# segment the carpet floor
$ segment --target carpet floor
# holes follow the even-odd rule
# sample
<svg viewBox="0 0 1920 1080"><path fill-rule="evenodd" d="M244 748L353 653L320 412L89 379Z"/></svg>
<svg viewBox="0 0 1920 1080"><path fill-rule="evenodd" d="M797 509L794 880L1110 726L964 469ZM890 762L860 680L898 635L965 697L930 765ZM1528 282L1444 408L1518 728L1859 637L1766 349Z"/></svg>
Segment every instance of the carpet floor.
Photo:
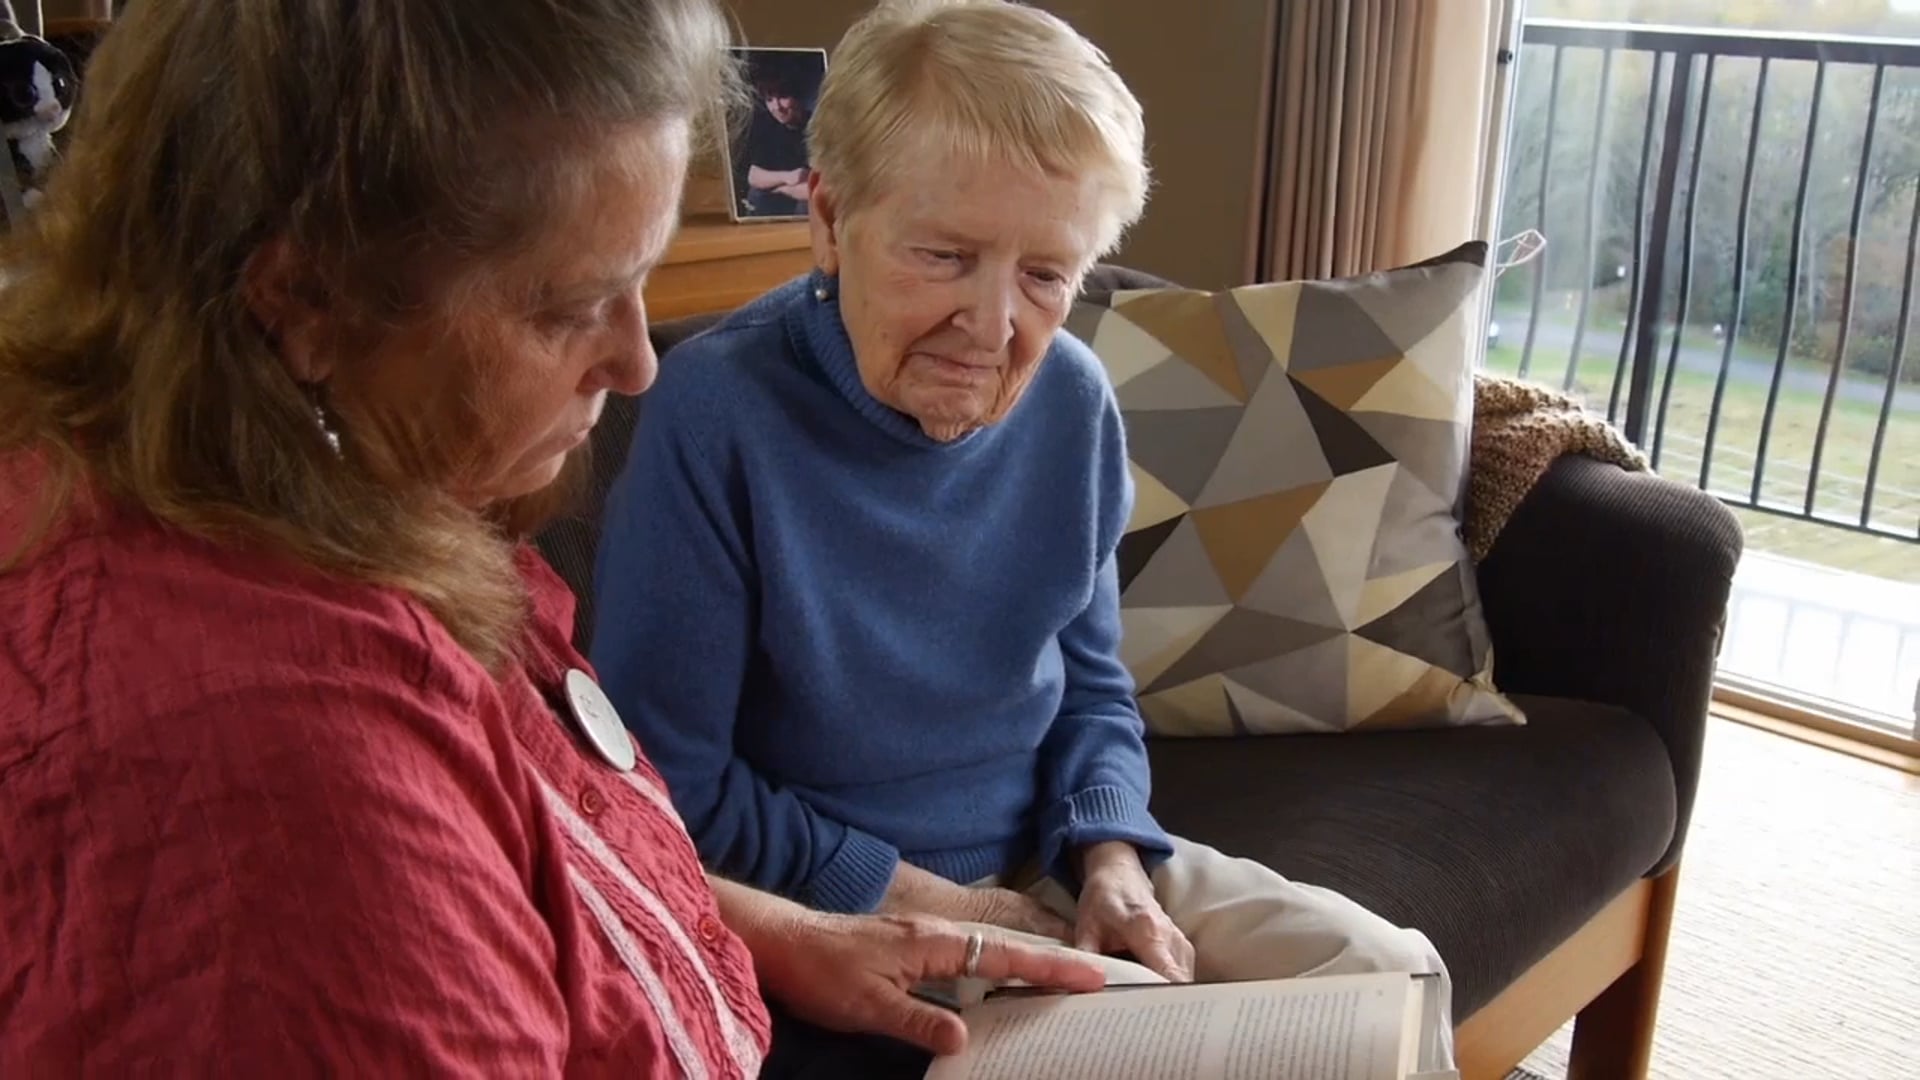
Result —
<svg viewBox="0 0 1920 1080"><path fill-rule="evenodd" d="M1683 865L1651 1072L1652 1080L1899 1080L1920 1077L1920 778L1724 719L1709 725L1701 788ZM1529 1058L1523 1068L1541 1078L1565 1077L1570 1027Z"/></svg>

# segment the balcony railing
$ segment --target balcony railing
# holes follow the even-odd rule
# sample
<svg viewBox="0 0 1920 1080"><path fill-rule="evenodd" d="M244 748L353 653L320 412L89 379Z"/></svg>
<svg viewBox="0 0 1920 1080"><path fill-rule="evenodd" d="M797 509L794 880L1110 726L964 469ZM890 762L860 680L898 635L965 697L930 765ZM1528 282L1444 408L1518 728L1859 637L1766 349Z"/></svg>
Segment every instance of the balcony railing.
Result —
<svg viewBox="0 0 1920 1080"><path fill-rule="evenodd" d="M1551 241L1532 270L1518 371L1584 385L1665 473L1684 475L1736 505L1892 537L1920 539L1920 472L1920 438L1906 431L1920 420L1920 373L1909 354L1920 205L1920 42L1681 30L1540 20L1526 24L1504 232L1538 227ZM1607 335L1598 324L1604 293L1626 310ZM1548 309L1551 292L1571 293L1571 322ZM1806 405L1811 413L1789 439L1781 431L1788 413ZM1708 230L1715 250L1700 250Z"/></svg>
<svg viewBox="0 0 1920 1080"><path fill-rule="evenodd" d="M1817 695L1848 688L1859 707L1890 717L1905 717L1920 661L1920 360L1913 327L1920 220L1920 42L1530 20L1519 55L1500 232L1538 229L1549 241L1536 259L1499 279L1488 366L1579 391L1650 455L1657 470L1762 516L1749 519L1750 552L1769 553L1756 534L1775 528L1795 538L1778 565L1742 567L1748 596L1736 585L1736 645L1724 659L1762 680L1807 658L1800 641L1831 616L1838 594L1804 563L1822 563L1886 577L1872 611L1854 610L1819 635L1827 674L1797 681ZM1874 688L1861 690L1862 657L1874 659Z"/></svg>

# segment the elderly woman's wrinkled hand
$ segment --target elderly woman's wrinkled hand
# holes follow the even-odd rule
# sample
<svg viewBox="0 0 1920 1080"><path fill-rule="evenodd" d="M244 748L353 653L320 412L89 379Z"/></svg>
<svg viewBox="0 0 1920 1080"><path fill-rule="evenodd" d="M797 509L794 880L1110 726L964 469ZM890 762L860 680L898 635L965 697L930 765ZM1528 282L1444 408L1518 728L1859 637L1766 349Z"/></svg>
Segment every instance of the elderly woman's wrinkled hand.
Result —
<svg viewBox="0 0 1920 1080"><path fill-rule="evenodd" d="M1128 952L1143 965L1173 982L1189 982L1193 980L1194 947L1161 907L1136 850L1128 843L1093 844L1083 853L1082 878L1074 940L1077 948L1100 953Z"/></svg>
<svg viewBox="0 0 1920 1080"><path fill-rule="evenodd" d="M1021 980L1036 987L1088 993L1104 987L1104 975L1097 965L1066 948L1036 947L988 937L980 944L976 963L968 971L969 931L945 920L924 916L852 916L810 912L780 933L752 945L763 988L799 1018L832 1030L885 1034L942 1055L964 1051L968 1032L958 1014L913 997L909 991L921 983L970 975L990 981Z"/></svg>
<svg viewBox="0 0 1920 1080"><path fill-rule="evenodd" d="M977 887L958 884L902 861L878 909L889 914L924 914L959 922L981 923L1064 942L1072 939L1072 927L1040 901L1026 894L998 887Z"/></svg>

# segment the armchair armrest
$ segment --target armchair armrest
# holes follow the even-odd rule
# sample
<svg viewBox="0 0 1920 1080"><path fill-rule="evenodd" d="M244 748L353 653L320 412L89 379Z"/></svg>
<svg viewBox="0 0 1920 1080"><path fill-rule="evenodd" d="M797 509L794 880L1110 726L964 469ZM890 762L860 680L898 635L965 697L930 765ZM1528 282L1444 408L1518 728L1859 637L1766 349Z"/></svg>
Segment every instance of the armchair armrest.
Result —
<svg viewBox="0 0 1920 1080"><path fill-rule="evenodd" d="M1697 788L1705 723L1732 578L1742 550L1742 532L1732 513L1716 499L1691 487L1576 455L1557 460L1512 516L1477 573L1495 655L1495 680L1503 690L1594 701L1624 707L1651 722L1668 749L1674 773L1678 813L1674 839L1655 871L1668 869L1679 858Z"/></svg>

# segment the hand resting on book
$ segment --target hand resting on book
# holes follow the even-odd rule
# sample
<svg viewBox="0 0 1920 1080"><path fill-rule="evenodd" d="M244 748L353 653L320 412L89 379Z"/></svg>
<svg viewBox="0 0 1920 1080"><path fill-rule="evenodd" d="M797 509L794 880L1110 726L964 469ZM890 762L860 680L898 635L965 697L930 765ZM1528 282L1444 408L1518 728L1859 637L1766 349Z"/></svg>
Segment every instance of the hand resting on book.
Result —
<svg viewBox="0 0 1920 1080"><path fill-rule="evenodd" d="M1195 951L1191 943L1161 907L1135 847L1127 842L1091 844L1083 853L1082 878L1073 942L1079 949L1104 954L1125 953L1170 982L1191 982L1194 976Z"/></svg>
<svg viewBox="0 0 1920 1080"><path fill-rule="evenodd" d="M802 1020L833 1030L887 1035L941 1054L960 1053L967 1046L967 1027L956 1013L913 997L910 990L929 982L957 978L966 970L969 930L946 920L920 915L843 915L819 912L719 879L711 879L724 919L752 951L762 990ZM1064 947L1037 947L1018 943L999 935L986 935L979 955L975 973L984 981L1014 981L1076 993L1098 991L1106 982L1096 960Z"/></svg>

